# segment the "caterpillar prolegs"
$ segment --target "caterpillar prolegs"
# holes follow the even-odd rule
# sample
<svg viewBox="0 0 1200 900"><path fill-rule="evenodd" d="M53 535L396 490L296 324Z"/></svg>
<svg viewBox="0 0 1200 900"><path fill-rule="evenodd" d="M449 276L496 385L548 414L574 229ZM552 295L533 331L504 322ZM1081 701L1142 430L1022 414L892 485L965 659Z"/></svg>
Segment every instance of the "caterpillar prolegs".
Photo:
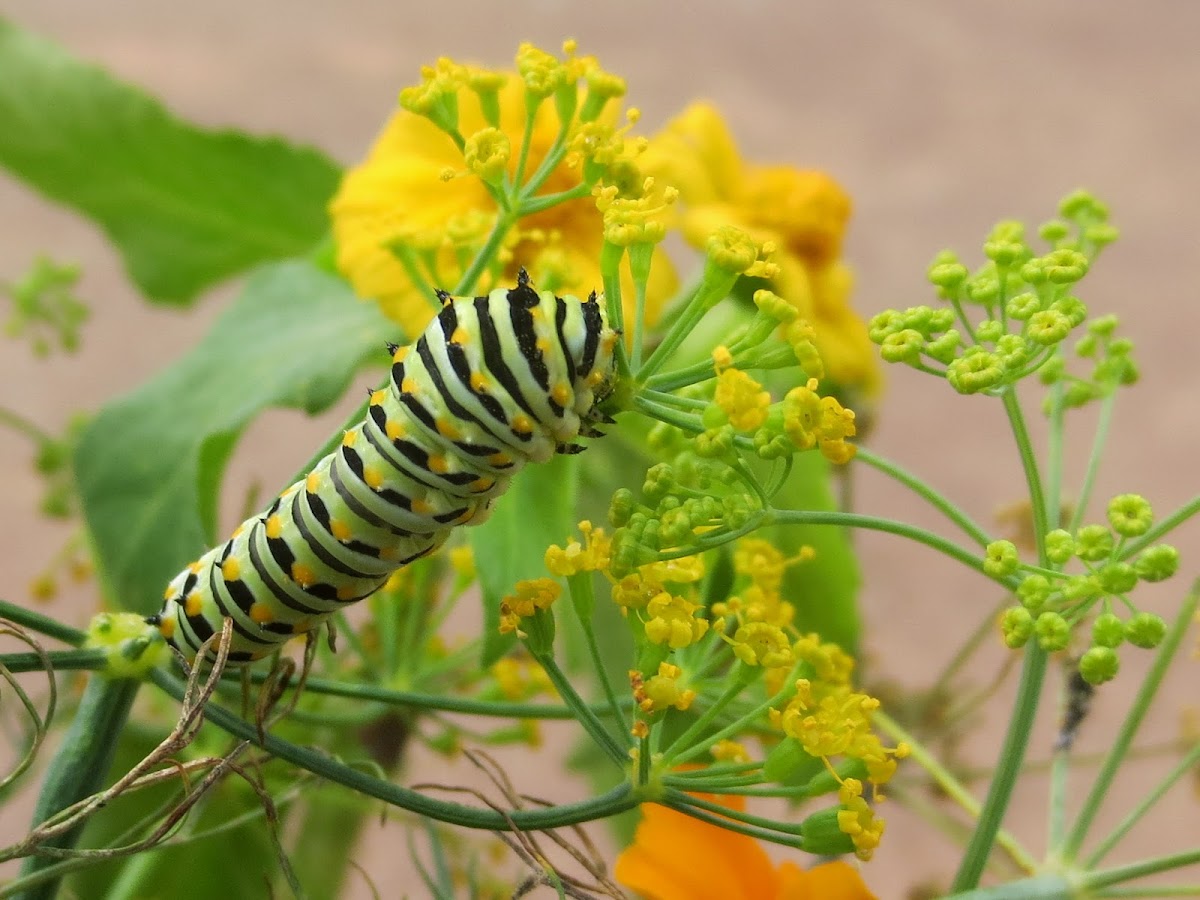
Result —
<svg viewBox="0 0 1200 900"><path fill-rule="evenodd" d="M522 269L516 287L473 298L454 298L440 291L441 310L418 339L406 347L389 346L392 364L390 384L372 394L365 420L346 432L340 446L321 460L305 478L286 489L266 511L243 522L226 541L190 564L169 583L161 611L147 621L190 660L227 619L233 621L229 660L242 663L263 657L282 641L315 628L334 612L375 592L396 570L438 549L454 528L484 522L491 505L526 462L547 462L554 453L577 452L576 437L595 435L596 407L611 379L616 335L594 293L586 300L535 291Z"/></svg>

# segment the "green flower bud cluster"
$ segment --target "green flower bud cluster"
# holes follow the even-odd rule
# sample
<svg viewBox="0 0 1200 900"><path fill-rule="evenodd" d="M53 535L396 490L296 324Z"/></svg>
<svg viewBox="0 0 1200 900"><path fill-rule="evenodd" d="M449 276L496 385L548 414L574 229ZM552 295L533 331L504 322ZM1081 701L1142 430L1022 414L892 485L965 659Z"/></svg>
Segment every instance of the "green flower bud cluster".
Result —
<svg viewBox="0 0 1200 900"><path fill-rule="evenodd" d="M72 354L79 347L81 328L90 315L90 308L75 295L74 290L81 275L81 268L75 264L60 264L43 255L34 260L29 271L13 284L0 282L0 295L7 296L12 302L11 312L4 324L4 333L10 338L29 338L35 355L45 357L57 348Z"/></svg>
<svg viewBox="0 0 1200 900"><path fill-rule="evenodd" d="M1037 371L1048 384L1066 380L1061 351L1068 337L1087 322L1088 309L1071 291L1086 274L1100 249L1116 238L1116 231L1107 224L1107 209L1087 193L1079 192L1062 201L1059 218L1041 227L1040 236L1051 248L1042 255L1036 254L1026 239L1024 224L1007 220L995 226L982 247L988 261L972 273L950 250L937 255L927 274L946 307L917 306L904 310L885 310L869 322L869 338L880 347L882 359L941 376L959 393L997 393ZM1136 379L1128 342L1110 339L1115 322L1110 317L1093 322L1075 352L1098 359L1090 381L1070 381L1065 402L1077 406L1117 384L1126 384Z"/></svg>
<svg viewBox="0 0 1200 900"><path fill-rule="evenodd" d="M639 499L630 489L620 489L613 496L609 510L609 522L614 528L610 573L617 579L648 563L701 551L737 537L761 510L756 495L742 486L740 476L728 467L709 461L694 453L682 453L673 462L656 464L647 471Z"/></svg>
<svg viewBox="0 0 1200 900"><path fill-rule="evenodd" d="M1176 573L1179 563L1178 549L1168 544L1150 545L1132 558L1125 541L1147 534L1154 520L1150 504L1140 495L1128 494L1113 497L1107 507L1107 524L1084 524L1073 533L1059 528L1046 535L1045 547L1047 559L1057 571L1073 559L1082 563L1084 572L1071 574L1023 566L1011 541L998 541L987 546L983 569L997 579L1021 574L1016 591L1017 604L1003 611L1000 628L1005 642L1010 648L1019 648L1034 638L1044 650L1055 652L1068 648L1074 629L1099 607L1100 611L1092 620L1089 643L1079 662L1080 675L1092 685L1114 678L1119 668L1118 647L1125 642L1146 650L1158 646L1167 629L1159 615L1137 610L1127 596L1141 582L1159 582ZM1127 608L1132 614L1125 618L1115 612Z"/></svg>

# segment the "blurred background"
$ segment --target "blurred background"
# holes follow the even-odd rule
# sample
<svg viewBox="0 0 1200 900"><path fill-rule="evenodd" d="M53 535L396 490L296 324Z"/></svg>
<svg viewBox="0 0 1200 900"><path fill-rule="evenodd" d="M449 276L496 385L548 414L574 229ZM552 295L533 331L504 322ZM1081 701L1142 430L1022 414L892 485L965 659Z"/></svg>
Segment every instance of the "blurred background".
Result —
<svg viewBox="0 0 1200 900"><path fill-rule="evenodd" d="M419 67L440 56L504 66L524 39L555 50L567 36L629 82L628 102L644 111L639 133L650 134L693 99L708 98L722 109L746 158L825 169L846 186L856 205L845 256L857 271L856 305L863 315L932 300L923 271L937 249L952 247L973 264L988 228L1000 218L1047 219L1064 193L1085 186L1109 203L1123 238L1104 254L1080 292L1094 312L1116 311L1143 364L1143 379L1119 404L1095 498L1139 491L1164 515L1197 491L1200 311L1192 266L1200 259L1200 53L1200 5L1169 2L844 3L774 2L576 4L551 0L406 3L208 0L202 4L138 0L5 0L2 13L159 96L180 116L203 124L272 132L315 145L346 165L357 161ZM76 359L38 362L22 343L0 343L0 403L57 433L75 410L91 410L144 381L195 343L235 290L216 290L188 314L149 308L132 290L100 232L0 175L0 280L19 276L39 250L85 267L79 292L94 308ZM968 631L998 599L978 577L891 537L860 535L868 675L892 683L898 699L930 682L958 644L946 636ZM874 450L923 475L981 522L1022 494L1024 485L999 404L960 396L926 378L893 369L869 442ZM73 531L35 515L42 485L32 474L30 444L0 429L0 592L17 602ZM317 422L289 413L270 414L251 429L233 459L226 497L239 499L252 481L272 493L342 418L342 409ZM885 810L890 832L865 877L882 898L902 897L915 883L945 883L958 861L954 846L893 807ZM1104 749L1149 659L1126 651L1121 679L1101 690L1078 744L1080 754ZM390 897L410 881L400 826L372 822L358 860ZM1156 850L1163 832L1200 835L1198 797L1179 790L1151 825L1136 830L1116 856L1127 860ZM854 494L860 510L941 527L935 516L864 468L855 472ZM1195 661L1177 668L1148 726L1160 740L1177 735L1182 708L1200 702ZM1017 798L1005 824L1039 852L1044 832L1044 784L1033 778ZM963 750L982 767L992 765L1012 685L1006 683ZM526 750L501 757L513 780L559 800L582 797L582 783L549 784ZM1196 568L1197 526L1175 535L1184 557L1183 576L1150 595L1153 608L1169 614ZM95 585L64 589L52 607L82 625L96 609ZM1125 800L1145 795L1163 762L1127 768L1117 786ZM1095 416L1075 415L1069 472L1083 470ZM1056 725L1050 703L1030 755L1046 759ZM976 685L992 679L1004 655L997 646L972 670ZM438 760L422 757L404 777L413 782L438 778ZM9 807L0 830L6 840L18 833L28 808ZM1114 823L1128 806L1116 796L1100 824ZM562 748L572 736L561 728L548 734ZM361 880L348 895L370 896ZM231 499L223 523L236 523Z"/></svg>

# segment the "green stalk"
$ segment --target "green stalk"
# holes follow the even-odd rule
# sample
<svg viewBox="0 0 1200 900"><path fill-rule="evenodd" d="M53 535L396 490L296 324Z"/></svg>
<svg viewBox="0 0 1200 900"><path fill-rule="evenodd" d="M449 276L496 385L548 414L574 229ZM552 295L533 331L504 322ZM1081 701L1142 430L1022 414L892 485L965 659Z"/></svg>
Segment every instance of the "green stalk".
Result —
<svg viewBox="0 0 1200 900"><path fill-rule="evenodd" d="M1040 473L1019 401L1015 391L1011 388L1003 394L1002 400L1021 460L1029 492L1035 540L1041 565L1049 565L1045 555L1045 536L1048 530L1047 523L1047 505Z"/></svg>
<svg viewBox="0 0 1200 900"><path fill-rule="evenodd" d="M1177 853L1148 859L1131 864L1097 872L1086 873L1083 877L1086 890L1092 891L1122 882L1200 863L1200 849L1191 849Z"/></svg>
<svg viewBox="0 0 1200 900"><path fill-rule="evenodd" d="M38 798L32 822L35 827L62 810L100 790L111 766L121 734L140 683L134 680L114 680L98 674L89 678L75 715L58 751L50 764ZM20 895L20 900L51 900L57 895L61 878L46 880ZM33 874L55 862L54 857L34 855L26 858L21 870L23 876ZM83 829L83 822L47 845L59 848L73 848Z"/></svg>
<svg viewBox="0 0 1200 900"><path fill-rule="evenodd" d="M1200 603L1200 582L1197 582L1181 606L1180 612L1167 634L1119 732L1100 769L1071 831L1059 850L1060 857L1068 862L1074 860L1145 717L1169 666L1189 627Z"/></svg>
<svg viewBox="0 0 1200 900"><path fill-rule="evenodd" d="M14 673L45 671L45 662L49 662L52 669L57 671L101 670L106 667L108 659L106 650L85 650L47 651L44 656L32 652L24 653L0 654L0 667Z"/></svg>
<svg viewBox="0 0 1200 900"><path fill-rule="evenodd" d="M260 744L257 727L211 701L203 710L206 720L239 739L251 741L275 756L329 781L419 815L468 828L507 832L514 828L525 831L558 828L615 815L633 808L644 798L625 780L606 793L580 802L541 808L511 810L502 812L439 800L417 791L394 784L337 761L317 750L295 744L267 732ZM151 673L151 680L163 691L177 700L182 700L186 688L180 679L160 669Z"/></svg>
<svg viewBox="0 0 1200 900"><path fill-rule="evenodd" d="M577 573L568 577L568 586L572 600L572 607L583 630L591 659L609 706L609 712L627 747L632 747L632 739L626 728L626 722L621 705L604 663L598 643L592 621L592 611L594 607L594 589L592 573L587 571Z"/></svg>
<svg viewBox="0 0 1200 900"><path fill-rule="evenodd" d="M610 731L578 694L568 678L559 667L551 655L547 653L533 653L534 658L542 667L567 706L571 708L580 724L607 755L619 766L623 768L629 763L628 747L620 745Z"/></svg>
<svg viewBox="0 0 1200 900"><path fill-rule="evenodd" d="M966 891L977 885L995 843L1026 754L1049 657L1036 643L1029 643L1026 648L1018 692L995 772L983 807L952 887L952 891Z"/></svg>
<svg viewBox="0 0 1200 900"><path fill-rule="evenodd" d="M14 604L0 599L0 619L4 619L29 630L48 636L77 647L84 643L86 636L84 632L62 623L50 617L20 605Z"/></svg>
<svg viewBox="0 0 1200 900"><path fill-rule="evenodd" d="M1101 405L1099 417L1089 459L1077 502L1068 527L1073 532L1079 528L1088 506L1096 475L1098 471L1109 431L1115 404L1115 391L1106 396Z"/></svg>

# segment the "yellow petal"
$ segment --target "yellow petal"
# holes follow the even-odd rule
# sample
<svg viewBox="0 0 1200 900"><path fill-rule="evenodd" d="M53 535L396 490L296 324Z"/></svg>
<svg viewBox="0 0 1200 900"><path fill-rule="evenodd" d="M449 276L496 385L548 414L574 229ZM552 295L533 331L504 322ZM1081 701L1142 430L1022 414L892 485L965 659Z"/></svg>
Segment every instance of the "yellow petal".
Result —
<svg viewBox="0 0 1200 900"><path fill-rule="evenodd" d="M715 107L705 102L697 102L689 106L652 138L645 152L638 160L639 168L679 190L684 203L690 205L713 203L731 196L741 181L742 165L735 143L722 117Z"/></svg>

